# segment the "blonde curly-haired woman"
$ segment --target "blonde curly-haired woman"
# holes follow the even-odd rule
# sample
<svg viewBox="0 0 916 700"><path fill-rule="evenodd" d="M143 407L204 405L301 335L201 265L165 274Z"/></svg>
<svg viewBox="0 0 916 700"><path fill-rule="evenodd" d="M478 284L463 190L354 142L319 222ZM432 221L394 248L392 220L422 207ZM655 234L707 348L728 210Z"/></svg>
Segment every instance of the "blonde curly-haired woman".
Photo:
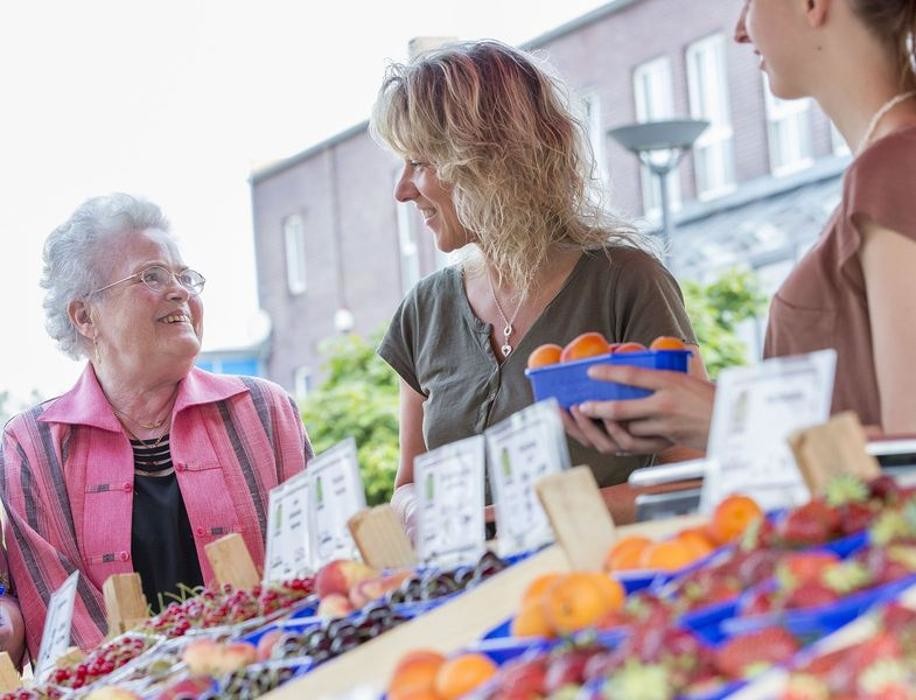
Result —
<svg viewBox="0 0 916 700"><path fill-rule="evenodd" d="M544 342L564 344L585 331L600 331L611 341L637 341L646 344L661 335L677 336L692 346L696 343L677 283L654 257L638 247L634 227L604 211L594 195L594 163L582 128L567 103L562 85L544 63L531 55L492 40L451 45L390 68L381 87L370 127L376 138L405 160L394 194L399 202L414 202L441 251L447 253L470 246L463 261L424 278L402 301L378 352L400 375L400 461L393 504L413 531L413 457L428 450L478 433L533 402L524 370L528 353ZM590 464L601 487L619 484L650 458L602 453L571 442L573 464ZM619 520L632 519L632 499L623 497L612 509ZM692 371L704 373L698 361Z"/></svg>

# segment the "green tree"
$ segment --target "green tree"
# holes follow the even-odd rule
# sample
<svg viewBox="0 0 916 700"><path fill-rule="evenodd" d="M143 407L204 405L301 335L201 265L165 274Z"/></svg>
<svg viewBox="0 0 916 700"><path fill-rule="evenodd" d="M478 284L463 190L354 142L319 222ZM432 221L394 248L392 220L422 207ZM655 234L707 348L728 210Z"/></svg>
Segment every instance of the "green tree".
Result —
<svg viewBox="0 0 916 700"><path fill-rule="evenodd" d="M374 352L380 335L368 341L354 335L327 340L320 349L326 358L324 382L302 403L302 416L316 453L321 452L350 436L354 437L358 448L358 456L369 506L387 502L391 496L398 460L398 375Z"/></svg>
<svg viewBox="0 0 916 700"><path fill-rule="evenodd" d="M709 285L689 280L682 285L687 310L698 338L705 365L713 380L724 367L746 364L746 345L737 337L736 328L741 322L758 316L765 309L766 297L761 291L755 275L751 271L732 269Z"/></svg>

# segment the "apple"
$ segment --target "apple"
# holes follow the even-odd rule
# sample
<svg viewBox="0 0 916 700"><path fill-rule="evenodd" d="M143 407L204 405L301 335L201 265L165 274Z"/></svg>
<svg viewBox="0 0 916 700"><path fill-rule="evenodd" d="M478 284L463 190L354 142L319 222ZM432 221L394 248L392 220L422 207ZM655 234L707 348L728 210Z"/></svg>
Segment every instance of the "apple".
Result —
<svg viewBox="0 0 916 700"><path fill-rule="evenodd" d="M258 642L256 650L258 661L266 661L270 659L274 648L277 642L284 634L281 629L274 629L263 634Z"/></svg>
<svg viewBox="0 0 916 700"><path fill-rule="evenodd" d="M358 583L378 576L378 572L360 561L346 560L334 560L322 567L315 576L315 589L320 599L332 594L349 595L350 590Z"/></svg>
<svg viewBox="0 0 916 700"><path fill-rule="evenodd" d="M336 618L343 617L354 611L355 609L346 595L332 593L321 599L316 613L318 617L327 618Z"/></svg>
<svg viewBox="0 0 916 700"><path fill-rule="evenodd" d="M169 686L157 696L157 700L180 700L191 697L199 697L212 690L211 680L208 678L185 678Z"/></svg>
<svg viewBox="0 0 916 700"><path fill-rule="evenodd" d="M192 675L198 675L221 676L249 665L257 660L257 650L254 645L244 642L222 644L209 639L197 639L190 642L185 649L182 657Z"/></svg>
<svg viewBox="0 0 916 700"><path fill-rule="evenodd" d="M514 662L507 665L500 674L500 683L501 689L498 697L502 700L523 700L544 695L547 670L547 663L545 658Z"/></svg>

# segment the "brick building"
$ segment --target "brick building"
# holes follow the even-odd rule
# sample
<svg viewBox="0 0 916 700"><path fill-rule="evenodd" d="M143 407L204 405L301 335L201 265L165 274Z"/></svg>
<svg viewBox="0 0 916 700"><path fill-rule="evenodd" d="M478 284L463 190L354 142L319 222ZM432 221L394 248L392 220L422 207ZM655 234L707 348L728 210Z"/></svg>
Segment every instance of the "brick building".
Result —
<svg viewBox="0 0 916 700"><path fill-rule="evenodd" d="M543 54L565 79L580 107L612 204L619 210L645 220L650 228L659 220L658 187L637 160L608 137L607 130L626 123L689 116L712 122L669 181L676 223L669 259L674 272L682 278L711 278L737 263L757 269L766 287L772 291L814 238L839 198L840 175L849 155L827 119L811 101L784 102L770 97L751 49L732 42L733 26L744 0L615 0L526 44L524 48ZM372 143L364 122L283 161L255 173L251 177L260 306L271 315L274 330L267 375L302 396L319 370L318 342L344 329L366 335L384 326L403 294L421 277L444 263L412 206L396 204L391 194L401 163Z"/></svg>

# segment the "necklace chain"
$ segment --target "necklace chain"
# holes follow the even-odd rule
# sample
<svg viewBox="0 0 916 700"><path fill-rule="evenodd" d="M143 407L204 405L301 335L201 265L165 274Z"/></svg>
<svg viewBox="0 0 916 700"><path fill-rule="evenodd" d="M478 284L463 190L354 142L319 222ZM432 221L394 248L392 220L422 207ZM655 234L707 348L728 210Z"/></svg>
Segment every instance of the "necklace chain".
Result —
<svg viewBox="0 0 916 700"><path fill-rule="evenodd" d="M910 91L894 96L878 109L872 117L860 142L857 153L861 153L868 145L882 118L892 109L902 102L916 96L916 91Z"/></svg>
<svg viewBox="0 0 916 700"><path fill-rule="evenodd" d="M143 446L153 449L159 447L163 440L168 435L168 431L161 433L152 445L148 445L149 440L143 440L138 437L130 430L126 424L122 422L122 425L127 432L129 436L139 443Z"/></svg>
<svg viewBox="0 0 916 700"><path fill-rule="evenodd" d="M150 424L143 423L135 419L123 412L113 406L112 407L113 412L121 417L125 418L132 423L148 430L154 430L162 426L165 422L169 415L169 411L157 422Z"/></svg>
<svg viewBox="0 0 916 700"><path fill-rule="evenodd" d="M520 300L510 320L506 315L501 306L498 300L489 270L487 270L487 278L493 301L505 325L503 329L504 342L500 349L504 358L508 357L513 348L510 343L510 337L514 331L513 325L519 313L524 300L524 295Z"/></svg>

